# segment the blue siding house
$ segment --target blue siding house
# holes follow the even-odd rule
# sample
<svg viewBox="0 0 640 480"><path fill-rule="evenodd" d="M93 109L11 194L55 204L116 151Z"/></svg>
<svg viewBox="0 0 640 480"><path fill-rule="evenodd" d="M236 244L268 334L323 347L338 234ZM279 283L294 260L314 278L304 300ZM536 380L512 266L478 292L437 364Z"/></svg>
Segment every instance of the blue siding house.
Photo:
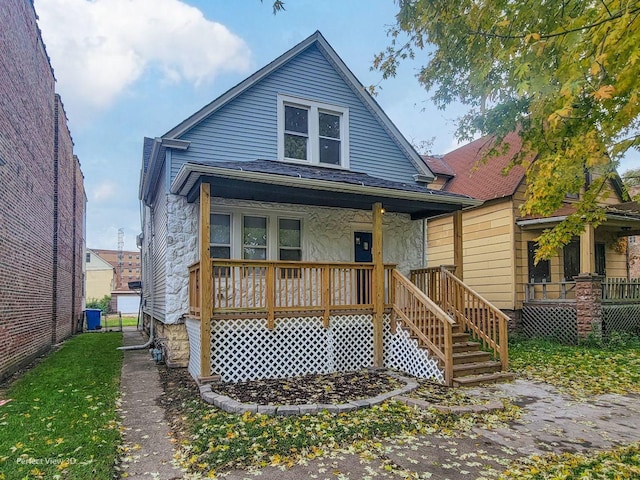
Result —
<svg viewBox="0 0 640 480"><path fill-rule="evenodd" d="M428 328L444 339L453 326L449 316L406 278L426 266L425 219L479 204L471 198L428 188L434 177L429 168L318 31L161 136L145 139L139 195L143 204L143 273L145 322L156 337L161 338L169 365L186 366L199 382L214 378L230 381L357 369L375 364L399 368L415 375L435 378L451 383L444 343L427 337L417 342L414 333ZM418 301L422 317L408 318L408 301Z"/></svg>

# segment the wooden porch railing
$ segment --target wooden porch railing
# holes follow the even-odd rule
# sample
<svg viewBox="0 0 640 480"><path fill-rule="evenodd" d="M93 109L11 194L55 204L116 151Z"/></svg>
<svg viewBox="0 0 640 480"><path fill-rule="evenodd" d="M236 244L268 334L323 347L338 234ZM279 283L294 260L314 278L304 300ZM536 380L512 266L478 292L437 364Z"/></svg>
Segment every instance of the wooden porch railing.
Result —
<svg viewBox="0 0 640 480"><path fill-rule="evenodd" d="M602 301L608 303L631 303L640 302L640 278L633 279L619 278L615 278L605 278L602 283Z"/></svg>
<svg viewBox="0 0 640 480"><path fill-rule="evenodd" d="M525 302L571 302L575 301L575 293L576 281L563 281L561 282L535 282L525 284Z"/></svg>
<svg viewBox="0 0 640 480"><path fill-rule="evenodd" d="M195 317L200 317L200 262L194 264L189 267L189 315Z"/></svg>
<svg viewBox="0 0 640 480"><path fill-rule="evenodd" d="M428 348L430 352L436 356L444 367L446 385L452 385L453 377L453 342L452 338L454 322L443 310L422 291L408 279L398 271L394 269L393 273L394 289L394 298L392 322L392 331L396 328L394 323L398 317L414 338L418 339L419 344Z"/></svg>
<svg viewBox="0 0 640 480"><path fill-rule="evenodd" d="M414 284L440 307L442 307L442 296L440 292L441 282L441 274L442 268L454 273L456 269L455 265L444 265L444 266L424 268L411 270L410 275L410 281Z"/></svg>
<svg viewBox="0 0 640 480"><path fill-rule="evenodd" d="M269 327L272 328L276 317L294 313L315 313L323 316L325 325L328 325L330 313L334 311L372 311L374 290L373 263L328 263L228 260L212 259L213 308L214 316L226 316L248 312L259 313L266 313ZM189 292L189 314L198 318L200 311L199 262L190 267ZM389 309L392 302L392 293L388 287L395 265L385 265L385 306Z"/></svg>
<svg viewBox="0 0 640 480"><path fill-rule="evenodd" d="M470 333L472 338L481 342L484 347L493 350L494 356L500 360L503 372L508 369L508 335L507 330L508 318L504 313L466 285L444 266L441 271L441 282L440 291L442 295L443 310L453 317L456 323L461 325Z"/></svg>

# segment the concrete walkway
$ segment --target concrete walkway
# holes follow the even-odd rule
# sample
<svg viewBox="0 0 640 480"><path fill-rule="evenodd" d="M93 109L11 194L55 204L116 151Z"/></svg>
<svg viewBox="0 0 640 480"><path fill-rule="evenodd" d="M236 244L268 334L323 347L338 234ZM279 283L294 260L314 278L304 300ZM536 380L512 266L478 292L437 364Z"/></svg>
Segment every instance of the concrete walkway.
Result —
<svg viewBox="0 0 640 480"><path fill-rule="evenodd" d="M125 351L122 370L121 385L122 398L120 411L122 418L124 452L121 465L122 473L127 472L127 479L155 479L168 480L183 478L181 470L172 466L173 446L170 441L169 428L164 417L164 410L156 404L156 399L163 394L157 367L152 359L148 349ZM133 327L125 327L123 333L123 345L139 345L146 343L146 338Z"/></svg>

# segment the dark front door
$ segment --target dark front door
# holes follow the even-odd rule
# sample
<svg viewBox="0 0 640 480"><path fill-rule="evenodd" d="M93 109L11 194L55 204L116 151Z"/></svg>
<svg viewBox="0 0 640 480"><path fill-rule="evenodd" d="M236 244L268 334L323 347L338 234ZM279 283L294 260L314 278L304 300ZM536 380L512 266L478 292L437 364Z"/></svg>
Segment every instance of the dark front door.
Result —
<svg viewBox="0 0 640 480"><path fill-rule="evenodd" d="M372 263L372 232L354 232L354 258L356 262L361 262ZM371 278L372 274L371 270L359 270L356 274L356 299L358 304L367 304L371 303Z"/></svg>

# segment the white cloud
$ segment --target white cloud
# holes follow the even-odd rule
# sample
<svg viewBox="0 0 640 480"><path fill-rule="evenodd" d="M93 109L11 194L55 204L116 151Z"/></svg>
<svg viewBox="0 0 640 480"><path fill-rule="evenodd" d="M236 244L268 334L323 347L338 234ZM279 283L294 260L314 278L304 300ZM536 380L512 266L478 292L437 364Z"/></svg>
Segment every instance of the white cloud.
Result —
<svg viewBox="0 0 640 480"><path fill-rule="evenodd" d="M105 108L111 104L148 69L157 69L163 81L175 82L186 81L197 85L211 80L224 71L245 71L249 68L250 52L245 42L221 24L206 19L200 10L177 0L36 0L35 4L44 41L52 63L58 83L58 89L66 104Z"/></svg>
<svg viewBox="0 0 640 480"><path fill-rule="evenodd" d="M109 181L105 181L93 188L93 190L91 193L91 199L95 201L100 202L110 199L114 197L117 191L117 186L115 182Z"/></svg>

